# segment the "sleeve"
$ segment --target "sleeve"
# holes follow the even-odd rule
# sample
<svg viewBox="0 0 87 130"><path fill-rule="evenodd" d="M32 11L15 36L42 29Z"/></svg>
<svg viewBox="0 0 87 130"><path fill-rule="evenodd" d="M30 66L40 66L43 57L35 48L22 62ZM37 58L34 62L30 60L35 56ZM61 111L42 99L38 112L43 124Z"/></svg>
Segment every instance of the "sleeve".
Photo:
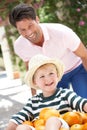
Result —
<svg viewBox="0 0 87 130"><path fill-rule="evenodd" d="M66 99L71 107L71 108L81 112L84 111L85 112L83 109L84 104L87 103L87 99L81 97L77 95L74 91L66 90L66 97L65 95Z"/></svg>
<svg viewBox="0 0 87 130"><path fill-rule="evenodd" d="M67 29L65 32L64 38L65 42L66 49L67 48L71 50L71 51L75 51L77 49L81 42L81 40L77 35L72 29Z"/></svg>
<svg viewBox="0 0 87 130"><path fill-rule="evenodd" d="M9 120L17 124L22 124L24 121L29 120L33 120L34 118L33 114L32 113L32 101L30 100L28 100L28 102L23 108L23 109L14 115L13 114L12 118Z"/></svg>

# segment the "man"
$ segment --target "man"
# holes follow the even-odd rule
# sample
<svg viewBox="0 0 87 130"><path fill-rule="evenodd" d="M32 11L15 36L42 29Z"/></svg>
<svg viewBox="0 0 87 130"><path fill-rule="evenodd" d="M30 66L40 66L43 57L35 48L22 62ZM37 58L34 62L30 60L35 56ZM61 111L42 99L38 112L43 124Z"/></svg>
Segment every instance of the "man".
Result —
<svg viewBox="0 0 87 130"><path fill-rule="evenodd" d="M65 70L64 75L62 79L59 83L58 86L67 88L71 85L72 85L75 92L79 95L83 97L87 98L87 54L87 50L82 42L78 36L69 28L61 24L55 24L47 23L49 24L44 23L40 24L37 16L33 7L26 4L20 4L13 8L14 9L10 12L9 19L10 23L17 28L18 31L20 35L14 44L15 53L25 62L27 67L28 67L28 63L32 56L36 55L37 54L42 54L47 55L47 56L61 59L65 65ZM34 96L34 93L32 89L32 93Z"/></svg>

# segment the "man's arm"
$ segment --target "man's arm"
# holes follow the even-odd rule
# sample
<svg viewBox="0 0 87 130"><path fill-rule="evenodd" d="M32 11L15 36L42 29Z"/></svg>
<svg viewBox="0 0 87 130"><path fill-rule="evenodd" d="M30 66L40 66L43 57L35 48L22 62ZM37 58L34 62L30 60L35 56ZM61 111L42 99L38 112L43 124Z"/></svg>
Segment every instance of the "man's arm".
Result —
<svg viewBox="0 0 87 130"><path fill-rule="evenodd" d="M34 96L36 94L36 90L32 88L31 89L32 96ZM28 65L29 67L28 63L30 62L25 62L26 70L28 70Z"/></svg>
<svg viewBox="0 0 87 130"><path fill-rule="evenodd" d="M28 64L29 62L28 61L23 63L25 63L26 70L28 70Z"/></svg>
<svg viewBox="0 0 87 130"><path fill-rule="evenodd" d="M77 49L74 53L82 59L83 66L84 66L87 71L87 50L83 43L80 43L79 47Z"/></svg>
<svg viewBox="0 0 87 130"><path fill-rule="evenodd" d="M16 130L16 129L18 125L12 122L9 122L9 123L5 130Z"/></svg>

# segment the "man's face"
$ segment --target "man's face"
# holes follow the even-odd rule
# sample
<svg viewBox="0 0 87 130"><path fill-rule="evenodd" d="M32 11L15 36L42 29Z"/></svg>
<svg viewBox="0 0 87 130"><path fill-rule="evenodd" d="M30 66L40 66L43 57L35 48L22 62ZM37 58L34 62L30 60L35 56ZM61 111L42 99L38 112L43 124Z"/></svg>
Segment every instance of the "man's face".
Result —
<svg viewBox="0 0 87 130"><path fill-rule="evenodd" d="M16 26L19 33L20 34L33 43L36 44L39 42L40 42L40 41L42 37L42 32L37 20L27 19L26 18L20 21L16 22Z"/></svg>

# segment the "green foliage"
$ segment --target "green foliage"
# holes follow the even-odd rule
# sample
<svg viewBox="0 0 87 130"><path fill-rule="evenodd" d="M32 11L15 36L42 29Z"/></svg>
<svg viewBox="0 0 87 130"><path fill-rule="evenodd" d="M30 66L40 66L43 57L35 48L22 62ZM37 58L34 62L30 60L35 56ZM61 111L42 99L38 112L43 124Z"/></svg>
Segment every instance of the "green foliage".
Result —
<svg viewBox="0 0 87 130"><path fill-rule="evenodd" d="M32 3L35 8L40 19L40 22L51 23L51 22L54 23L61 23L66 25L72 28L78 35L82 40L85 45L87 45L87 0L74 0L76 1L72 0L33 0Z"/></svg>
<svg viewBox="0 0 87 130"><path fill-rule="evenodd" d="M32 4L35 8L38 16L39 16L40 20L40 22L51 23L49 22L55 23L53 22L58 22L58 18L56 14L57 7L56 6L57 0L33 0L32 3Z"/></svg>
<svg viewBox="0 0 87 130"><path fill-rule="evenodd" d="M85 0L81 1L83 0L75 0L77 1L70 0L70 4L65 4L64 8L67 8L68 13L69 11L69 16L67 16L65 20L62 22L64 23L72 28L79 36L85 45L87 45L87 1ZM68 22L67 20L68 18Z"/></svg>

